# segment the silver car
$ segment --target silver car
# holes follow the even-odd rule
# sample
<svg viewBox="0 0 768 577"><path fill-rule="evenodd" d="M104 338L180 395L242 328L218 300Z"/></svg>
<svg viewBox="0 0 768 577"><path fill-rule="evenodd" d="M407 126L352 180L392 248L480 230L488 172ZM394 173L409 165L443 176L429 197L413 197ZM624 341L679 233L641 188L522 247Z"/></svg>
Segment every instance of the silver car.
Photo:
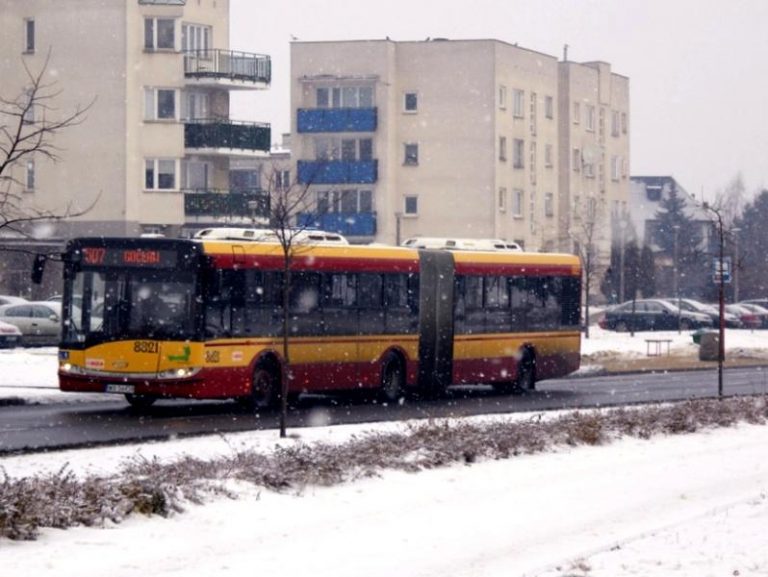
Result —
<svg viewBox="0 0 768 577"><path fill-rule="evenodd" d="M61 333L61 303L41 301L42 302L27 302L0 306L0 320L16 326L22 332L22 344L26 346L35 345L55 346L59 344Z"/></svg>

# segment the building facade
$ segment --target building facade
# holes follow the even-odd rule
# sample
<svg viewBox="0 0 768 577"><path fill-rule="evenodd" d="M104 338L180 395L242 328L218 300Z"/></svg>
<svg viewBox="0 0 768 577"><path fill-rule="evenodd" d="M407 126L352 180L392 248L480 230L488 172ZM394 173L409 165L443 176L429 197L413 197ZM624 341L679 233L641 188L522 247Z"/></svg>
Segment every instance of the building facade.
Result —
<svg viewBox="0 0 768 577"><path fill-rule="evenodd" d="M628 196L628 79L611 73L608 64L560 62L554 57L496 40L434 40L400 43L389 40L334 42L294 42L291 46L292 149L297 181L308 189L315 202L314 224L346 234L354 242L399 242L413 236L499 238L517 242L532 251L572 250L574 213L583 202L607 207L605 219L615 207L625 207ZM592 124L576 122L570 102L577 102ZM625 122L617 137L610 132L615 112ZM579 149L579 172L571 172L572 147ZM589 158L590 173L581 178L584 158ZM606 226L605 243L609 244L610 226Z"/></svg>
<svg viewBox="0 0 768 577"><path fill-rule="evenodd" d="M30 82L25 67L34 73L44 70L46 82L54 82L55 97L46 103L52 108L33 110L31 126L44 115L62 113L90 105L82 122L55 135L58 162L34 154L13 167L14 186L28 210L40 209L57 214L84 213L52 224L47 234L63 239L82 234L129 235L148 233L184 234L213 223L247 219L262 192L233 177L231 169L237 159L263 156L270 150L270 126L262 123L233 121L229 114L230 91L267 89L271 80L271 62L268 56L232 51L229 47L229 0L85 0L29 1L0 0L0 75L4 97L23 94Z"/></svg>

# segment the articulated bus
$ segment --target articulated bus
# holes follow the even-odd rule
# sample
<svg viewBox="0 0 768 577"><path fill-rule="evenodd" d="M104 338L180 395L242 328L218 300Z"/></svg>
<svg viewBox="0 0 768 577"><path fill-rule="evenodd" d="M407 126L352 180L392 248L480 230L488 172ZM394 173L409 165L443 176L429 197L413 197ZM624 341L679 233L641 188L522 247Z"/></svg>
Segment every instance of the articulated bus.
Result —
<svg viewBox="0 0 768 577"><path fill-rule="evenodd" d="M240 399L258 407L273 405L279 397L282 377L289 374L288 394L367 389L392 402L410 390L418 394L438 394L450 385L485 383L504 391L534 387L537 380L563 376L579 368L580 355L580 261L573 255L514 252L423 250L402 247L308 244L294 247L289 276L289 372L283 366L283 251L277 243L218 239L114 238L83 238L70 241L64 255L63 333L60 345L59 374L61 391L122 393L133 406L144 407L161 398Z"/></svg>

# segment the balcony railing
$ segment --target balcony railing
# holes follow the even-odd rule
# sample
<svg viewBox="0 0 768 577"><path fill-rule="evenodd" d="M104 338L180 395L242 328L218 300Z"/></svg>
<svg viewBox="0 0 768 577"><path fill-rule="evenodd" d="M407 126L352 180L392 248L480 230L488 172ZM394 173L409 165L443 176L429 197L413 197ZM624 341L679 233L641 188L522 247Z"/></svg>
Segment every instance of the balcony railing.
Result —
<svg viewBox="0 0 768 577"><path fill-rule="evenodd" d="M269 218L269 196L266 191L255 189L247 191L234 191L211 189L183 189L184 197L185 217L208 218L219 220L236 219Z"/></svg>
<svg viewBox="0 0 768 577"><path fill-rule="evenodd" d="M204 149L226 149L269 152L271 144L271 129L269 124L241 122L214 119L210 120L197 119L185 122L185 148Z"/></svg>
<svg viewBox="0 0 768 577"><path fill-rule="evenodd" d="M191 78L210 78L269 84L271 80L271 58L265 55L218 49L184 51L184 68L185 76Z"/></svg>
<svg viewBox="0 0 768 577"><path fill-rule="evenodd" d="M299 133L348 132L375 132L377 127L377 108L316 108L314 109L298 109L297 122L297 129Z"/></svg>
<svg viewBox="0 0 768 577"><path fill-rule="evenodd" d="M352 183L363 184L372 184L376 182L378 177L378 163L376 159L360 161L311 161L299 160L297 164L298 168L298 181L302 184L348 184Z"/></svg>
<svg viewBox="0 0 768 577"><path fill-rule="evenodd" d="M297 222L297 226L316 228L330 232L335 232L347 236L370 237L376 235L377 223L376 212L362 212L360 213L328 213L320 215L309 213L302 213L298 215Z"/></svg>

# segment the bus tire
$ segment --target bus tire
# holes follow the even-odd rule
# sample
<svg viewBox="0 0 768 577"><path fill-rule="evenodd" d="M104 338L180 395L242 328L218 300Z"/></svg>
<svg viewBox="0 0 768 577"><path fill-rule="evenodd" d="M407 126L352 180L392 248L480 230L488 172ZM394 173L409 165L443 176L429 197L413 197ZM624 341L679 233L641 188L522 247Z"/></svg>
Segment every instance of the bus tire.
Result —
<svg viewBox="0 0 768 577"><path fill-rule="evenodd" d="M276 376L274 371L264 366L260 365L255 368L252 379L251 388L251 393L247 400L248 407L258 411L274 408L277 404L279 397L279 380Z"/></svg>
<svg viewBox="0 0 768 577"><path fill-rule="evenodd" d="M515 381L515 388L519 391L531 391L535 390L536 374L536 363L534 353L529 350L525 350L523 353L517 369L517 377Z"/></svg>
<svg viewBox="0 0 768 577"><path fill-rule="evenodd" d="M385 359L383 364L380 390L379 395L382 401L388 403L395 403L400 401L404 397L405 389L405 373L402 362L397 355L390 353Z"/></svg>
<svg viewBox="0 0 768 577"><path fill-rule="evenodd" d="M125 396L126 400L132 408L139 410L143 410L148 408L154 404L157 399L155 397L144 395L127 393Z"/></svg>

